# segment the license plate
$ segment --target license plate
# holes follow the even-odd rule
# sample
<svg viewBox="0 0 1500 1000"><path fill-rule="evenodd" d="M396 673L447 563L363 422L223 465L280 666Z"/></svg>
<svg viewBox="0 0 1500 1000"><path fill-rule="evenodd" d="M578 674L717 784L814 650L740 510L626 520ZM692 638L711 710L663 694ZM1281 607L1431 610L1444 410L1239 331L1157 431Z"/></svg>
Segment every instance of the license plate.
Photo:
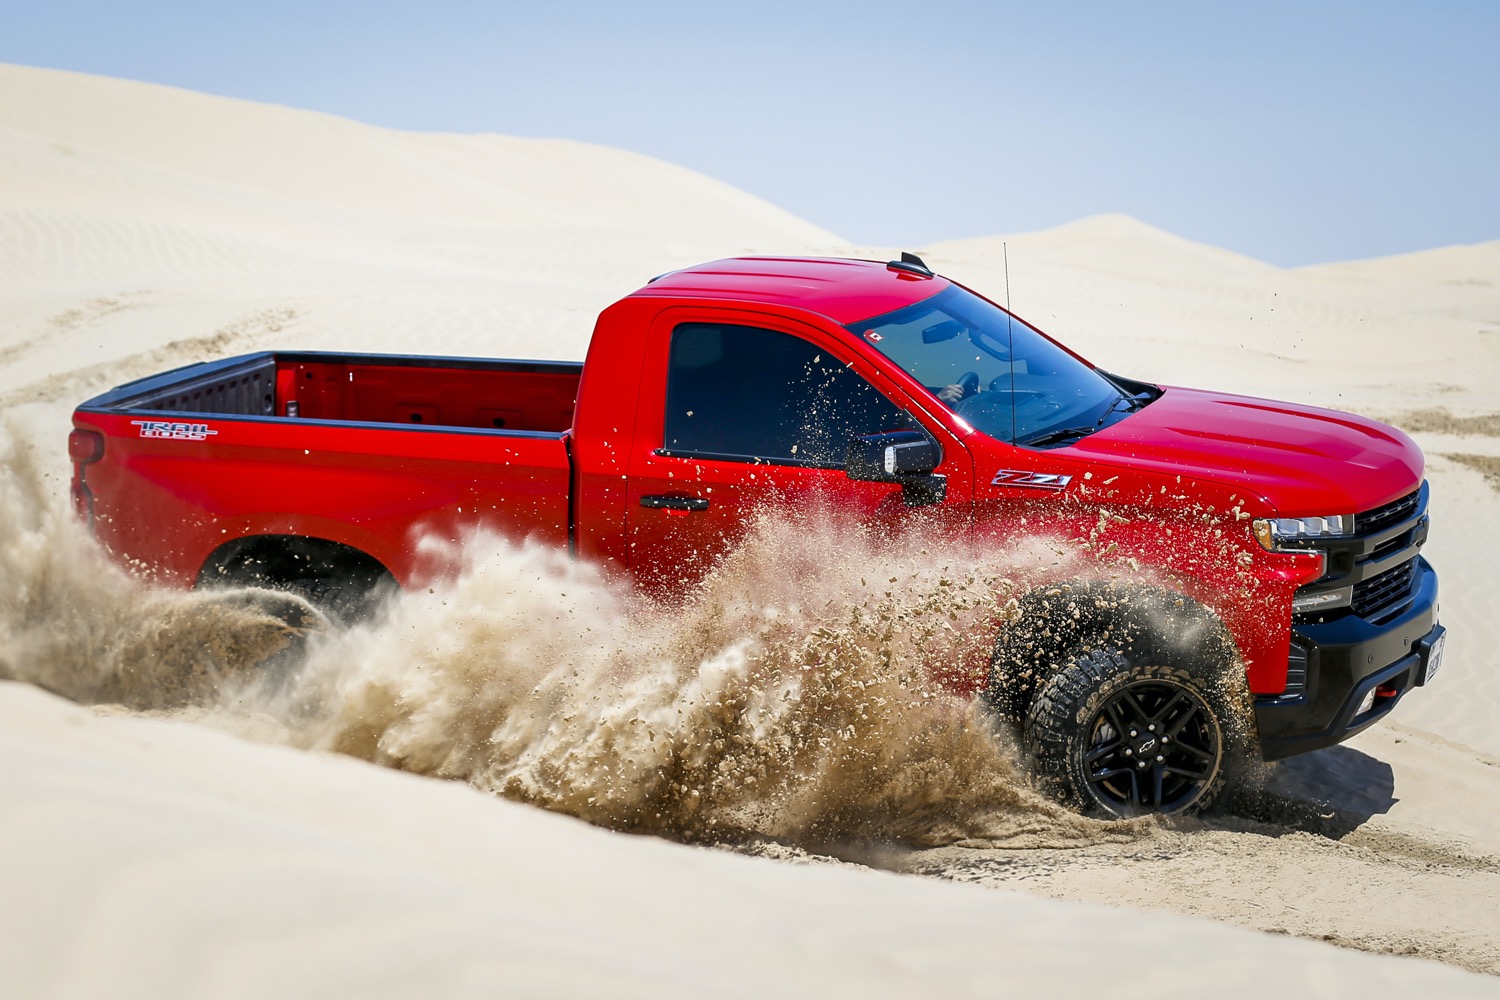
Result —
<svg viewBox="0 0 1500 1000"><path fill-rule="evenodd" d="M1422 684L1430 683L1441 667L1446 637L1446 632L1437 638L1430 647Z"/></svg>

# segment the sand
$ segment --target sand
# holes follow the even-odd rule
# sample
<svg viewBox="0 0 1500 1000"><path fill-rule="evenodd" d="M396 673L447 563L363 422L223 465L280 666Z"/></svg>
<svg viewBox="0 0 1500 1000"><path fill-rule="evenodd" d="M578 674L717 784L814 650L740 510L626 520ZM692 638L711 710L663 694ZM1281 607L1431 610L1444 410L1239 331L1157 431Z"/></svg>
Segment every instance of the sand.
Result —
<svg viewBox="0 0 1500 1000"><path fill-rule="evenodd" d="M532 757L493 758L482 711L512 711L484 677L520 684L522 664L616 655L567 632L570 619L619 627L621 595L543 553L507 550L475 563L456 589L402 607L404 634L352 635L318 647L316 695L401 691L407 710L380 706L385 750L361 751L354 723L310 725L260 687L204 702L189 690L148 702L98 684L103 671L171 663L187 627L204 628L204 607L136 585L98 562L65 511L70 407L110 385L187 362L273 347L546 358L581 358L596 310L670 267L747 252L890 256L897 248L860 248L720 183L645 157L571 142L396 133L322 115L77 74L0 65L0 674L0 740L0 958L13 996L958 996L1078 988L1131 996L1192 988L1223 994L1500 996L1500 686L1491 566L1499 556L1500 242L1291 271L1190 242L1121 216L1093 218L1045 232L914 247L938 270L1003 299L1007 270L1014 309L1106 368L1125 375L1342 407L1405 425L1427 452L1449 653L1443 675L1402 703L1394 719L1344 746L1274 767L1264 790L1208 820L1113 833L1060 816L1015 784L952 768L940 802L903 814L902 766L932 776L942 754L903 757L857 832L788 821L787 797L720 794L725 837L664 822L657 837L619 833L622 782L599 783L597 768L630 725L699 686L750 698L733 634L710 636L709 674L690 655L637 666L639 684L544 740L517 722L507 731ZM214 633L242 644L263 638L253 614L213 607ZM535 785L539 759L590 763L562 785ZM965 719L953 712L928 724L969 748ZM536 567L545 587L497 589L497 579ZM743 578L774 586L776 547ZM898 713L867 757L902 743ZM805 642L809 623L790 622L772 639ZM564 705L576 687L547 688Z"/></svg>

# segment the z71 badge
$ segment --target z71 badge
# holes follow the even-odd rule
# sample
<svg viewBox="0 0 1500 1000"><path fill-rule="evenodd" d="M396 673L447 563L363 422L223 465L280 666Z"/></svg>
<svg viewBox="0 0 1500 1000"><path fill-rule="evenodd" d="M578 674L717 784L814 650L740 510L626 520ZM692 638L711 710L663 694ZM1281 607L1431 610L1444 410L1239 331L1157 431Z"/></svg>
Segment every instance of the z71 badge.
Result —
<svg viewBox="0 0 1500 1000"><path fill-rule="evenodd" d="M209 428L208 424L203 423L144 420L132 420L132 424L140 428L140 437L145 438L200 441L204 440L211 435L215 435L219 432Z"/></svg>
<svg viewBox="0 0 1500 1000"><path fill-rule="evenodd" d="M1062 490L1067 487L1073 477L1069 475L1040 473L1003 469L998 471L992 481L992 485L1000 486L1021 487L1051 490Z"/></svg>

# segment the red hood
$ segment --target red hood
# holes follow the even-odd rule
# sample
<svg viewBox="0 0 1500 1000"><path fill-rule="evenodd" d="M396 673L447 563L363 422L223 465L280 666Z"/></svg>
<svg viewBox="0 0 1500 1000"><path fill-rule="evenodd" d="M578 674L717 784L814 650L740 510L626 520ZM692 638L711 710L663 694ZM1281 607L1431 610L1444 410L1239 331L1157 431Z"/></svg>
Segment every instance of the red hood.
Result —
<svg viewBox="0 0 1500 1000"><path fill-rule="evenodd" d="M1213 480L1259 492L1281 516L1356 513L1401 497L1420 484L1423 472L1422 452L1405 434L1394 428L1353 414L1248 397L1169 387L1159 399L1120 422L1078 442L1067 451L1101 461L1117 460L1134 467Z"/></svg>

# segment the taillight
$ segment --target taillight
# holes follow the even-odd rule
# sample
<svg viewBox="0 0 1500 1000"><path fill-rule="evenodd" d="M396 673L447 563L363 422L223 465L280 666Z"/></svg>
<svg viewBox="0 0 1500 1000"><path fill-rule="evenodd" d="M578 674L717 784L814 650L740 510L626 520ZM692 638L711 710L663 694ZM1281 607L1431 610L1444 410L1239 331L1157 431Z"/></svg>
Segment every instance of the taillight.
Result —
<svg viewBox="0 0 1500 1000"><path fill-rule="evenodd" d="M84 467L101 459L104 453L105 439L101 433L91 430L75 429L69 434L68 441L69 458L76 464L71 486L71 493L76 512L92 529L94 521L94 497L84 478Z"/></svg>
<svg viewBox="0 0 1500 1000"><path fill-rule="evenodd" d="M105 441L103 435L96 431L75 429L68 436L68 450L71 461L80 464L88 464L99 460L104 454Z"/></svg>

